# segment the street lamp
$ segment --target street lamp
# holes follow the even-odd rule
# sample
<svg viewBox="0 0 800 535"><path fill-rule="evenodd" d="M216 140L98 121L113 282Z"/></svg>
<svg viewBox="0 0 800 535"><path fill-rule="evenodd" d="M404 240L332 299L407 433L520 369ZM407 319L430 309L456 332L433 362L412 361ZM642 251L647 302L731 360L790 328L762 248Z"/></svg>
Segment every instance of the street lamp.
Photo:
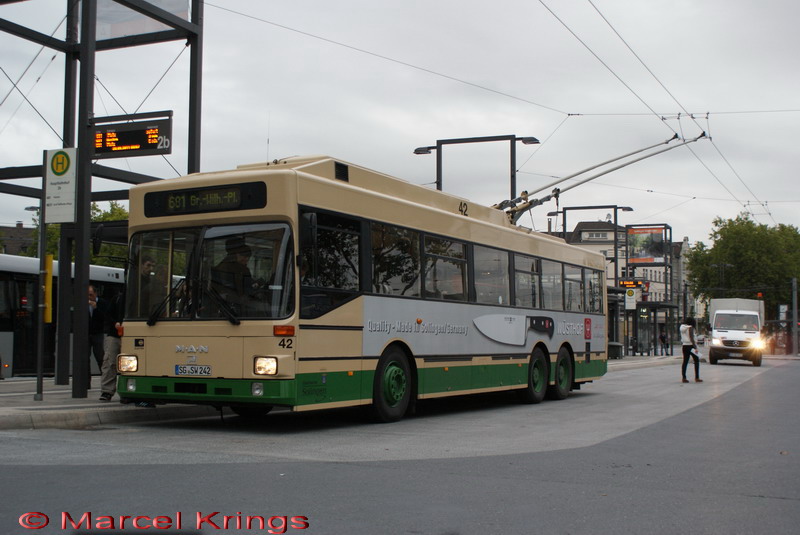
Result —
<svg viewBox="0 0 800 535"><path fill-rule="evenodd" d="M39 217L38 249L39 263L39 280L38 305L37 352L37 362L36 366L37 374L37 389L33 400L38 401L43 401L43 377L44 355L44 322L45 278L46 274L45 255L45 246L46 236L43 209L44 203L41 198L39 206L31 206L25 207L25 211L37 212Z"/></svg>
<svg viewBox="0 0 800 535"><path fill-rule="evenodd" d="M436 150L437 154L436 169L436 189L442 191L442 149L443 145L476 143L483 142L508 141L510 145L510 199L517 197L516 186L516 148L515 141L521 141L524 145L538 144L540 143L538 139L534 137L520 137L513 135L502 135L498 136L492 136L448 139L438 140L434 146L425 146L416 148L413 152L418 155L426 154L430 154L432 150Z"/></svg>

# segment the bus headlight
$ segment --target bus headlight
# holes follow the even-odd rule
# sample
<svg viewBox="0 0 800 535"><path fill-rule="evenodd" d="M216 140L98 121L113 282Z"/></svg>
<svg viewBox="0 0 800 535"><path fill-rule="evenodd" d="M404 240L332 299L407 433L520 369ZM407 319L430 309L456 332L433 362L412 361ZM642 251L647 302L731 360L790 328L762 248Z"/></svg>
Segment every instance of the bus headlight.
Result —
<svg viewBox="0 0 800 535"><path fill-rule="evenodd" d="M138 357L134 355L119 355L118 357L117 368L119 372L138 372Z"/></svg>
<svg viewBox="0 0 800 535"><path fill-rule="evenodd" d="M270 357L256 356L254 359L254 373L257 375L276 375L278 372L278 365L276 357Z"/></svg>
<svg viewBox="0 0 800 535"><path fill-rule="evenodd" d="M763 339L759 338L755 338L750 341L750 347L754 349L760 350L764 349L765 345L765 343Z"/></svg>

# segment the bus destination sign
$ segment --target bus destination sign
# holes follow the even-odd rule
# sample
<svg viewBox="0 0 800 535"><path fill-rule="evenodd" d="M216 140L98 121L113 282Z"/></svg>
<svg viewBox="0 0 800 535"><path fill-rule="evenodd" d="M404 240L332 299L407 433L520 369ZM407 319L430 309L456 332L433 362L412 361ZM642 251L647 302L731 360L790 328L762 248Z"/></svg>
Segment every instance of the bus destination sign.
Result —
<svg viewBox="0 0 800 535"><path fill-rule="evenodd" d="M145 217L155 217L218 212L236 210L258 209L266 206L266 186L262 181L222 186L150 192L145 195Z"/></svg>
<svg viewBox="0 0 800 535"><path fill-rule="evenodd" d="M188 190L169 192L166 197L166 214L191 213L213 211L235 210L241 206L241 192L238 186L224 188Z"/></svg>
<svg viewBox="0 0 800 535"><path fill-rule="evenodd" d="M105 124L95 124L94 129L94 158L109 158L151 155L163 155L171 153L171 118L167 119L153 119L145 121Z"/></svg>

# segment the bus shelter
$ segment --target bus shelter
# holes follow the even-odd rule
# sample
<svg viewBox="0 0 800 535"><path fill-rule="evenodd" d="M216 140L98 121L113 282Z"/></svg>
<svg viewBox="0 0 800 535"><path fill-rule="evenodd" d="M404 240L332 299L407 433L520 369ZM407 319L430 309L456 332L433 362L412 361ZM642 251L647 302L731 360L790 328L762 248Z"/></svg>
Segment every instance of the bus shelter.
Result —
<svg viewBox="0 0 800 535"><path fill-rule="evenodd" d="M632 354L650 355L673 354L673 345L680 342L679 336L678 325L676 318L678 305L666 302L639 301L634 311L629 311L629 329L628 346ZM660 337L663 332L667 344L662 344Z"/></svg>

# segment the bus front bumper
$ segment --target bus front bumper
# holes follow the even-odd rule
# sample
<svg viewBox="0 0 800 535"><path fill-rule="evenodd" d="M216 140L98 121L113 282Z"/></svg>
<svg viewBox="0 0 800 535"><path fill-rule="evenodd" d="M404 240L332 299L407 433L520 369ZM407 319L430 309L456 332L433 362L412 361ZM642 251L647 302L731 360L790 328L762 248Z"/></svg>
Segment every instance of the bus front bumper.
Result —
<svg viewBox="0 0 800 535"><path fill-rule="evenodd" d="M295 379L283 380L223 379L215 378L191 378L132 376L118 375L117 391L123 403L145 401L156 403L173 403L206 404L220 407L224 406L248 404L259 404L283 406L291 406L295 397Z"/></svg>

